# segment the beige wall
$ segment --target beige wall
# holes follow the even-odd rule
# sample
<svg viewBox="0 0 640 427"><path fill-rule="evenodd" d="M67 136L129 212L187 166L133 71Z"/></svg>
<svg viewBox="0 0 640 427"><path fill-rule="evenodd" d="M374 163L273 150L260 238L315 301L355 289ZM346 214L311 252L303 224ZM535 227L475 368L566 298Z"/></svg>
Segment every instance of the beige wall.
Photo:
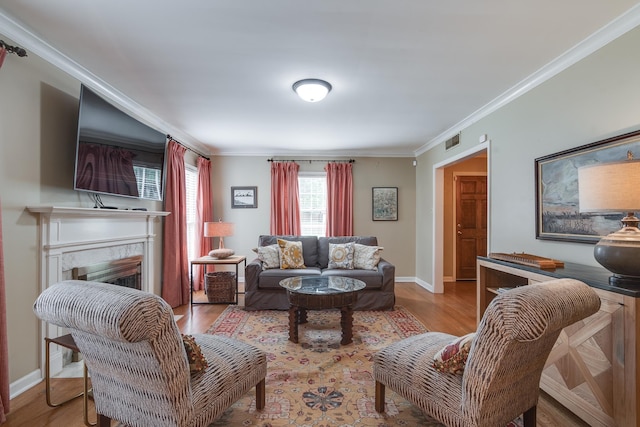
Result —
<svg viewBox="0 0 640 427"><path fill-rule="evenodd" d="M73 172L80 82L31 53L25 59L9 54L0 70L0 191L2 206L2 224L6 287L10 382L16 381L38 370L40 359L39 324L32 310L32 305L39 292L38 264L41 258L37 252L38 238L37 217L26 211L25 206L44 205L94 207L86 192L73 191ZM138 201L133 199L104 196L105 204L123 207L145 207L150 210L162 210L160 203ZM158 261L155 266L156 290L160 289L161 265ZM154 253L161 254L161 237L155 241ZM13 44L7 37L0 37L8 43ZM161 224L156 228L161 232Z"/></svg>
<svg viewBox="0 0 640 427"><path fill-rule="evenodd" d="M367 158L357 157L353 167L354 191L354 235L377 235L379 244L384 247L383 257L396 265L396 276L414 278L415 262L413 251L415 244L414 226L415 222L415 169L412 165L413 158ZM248 260L255 258L255 254L250 250L257 245L257 239L260 234L269 234L270 202L270 171L271 163L266 160L270 157L212 157L212 180L214 212L214 217L236 223L234 236L225 238L225 246L235 249L236 254L247 256ZM399 221L372 221L372 186L398 187ZM258 209L232 209L230 205L230 190L231 186L258 186ZM312 172L323 171L324 162L308 162L300 161L300 172ZM306 160L314 157L301 157Z"/></svg>
<svg viewBox="0 0 640 427"><path fill-rule="evenodd" d="M432 244L433 238L433 167L478 146L479 135L487 134L490 140L489 159L490 225L490 252L527 252L570 262L597 265L593 257L593 245L539 240L535 239L535 204L534 159L543 156L631 131L640 128L640 55L635 54L640 42L640 28L636 28L507 105L463 130L459 146L446 152L442 143L418 157L417 184L417 197L418 220L416 224L417 246L416 277L430 283L434 272Z"/></svg>

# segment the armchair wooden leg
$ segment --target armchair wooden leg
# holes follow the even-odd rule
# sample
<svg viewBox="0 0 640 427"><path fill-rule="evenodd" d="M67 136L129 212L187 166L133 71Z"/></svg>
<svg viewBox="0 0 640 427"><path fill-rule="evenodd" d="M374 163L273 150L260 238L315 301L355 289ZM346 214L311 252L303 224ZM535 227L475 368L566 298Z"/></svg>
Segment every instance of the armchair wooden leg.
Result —
<svg viewBox="0 0 640 427"><path fill-rule="evenodd" d="M533 407L523 413L523 427L536 427L537 418L536 414L537 406L533 406Z"/></svg>
<svg viewBox="0 0 640 427"><path fill-rule="evenodd" d="M256 386L256 409L261 410L264 408L265 404L265 396L266 398L265 389L265 379L262 379Z"/></svg>
<svg viewBox="0 0 640 427"><path fill-rule="evenodd" d="M110 417L106 417L106 416L101 414L97 414L97 427L110 427L111 425L111 421Z"/></svg>
<svg viewBox="0 0 640 427"><path fill-rule="evenodd" d="M380 413L384 413L385 401L385 385L377 381L376 380L375 387L375 408L376 412Z"/></svg>

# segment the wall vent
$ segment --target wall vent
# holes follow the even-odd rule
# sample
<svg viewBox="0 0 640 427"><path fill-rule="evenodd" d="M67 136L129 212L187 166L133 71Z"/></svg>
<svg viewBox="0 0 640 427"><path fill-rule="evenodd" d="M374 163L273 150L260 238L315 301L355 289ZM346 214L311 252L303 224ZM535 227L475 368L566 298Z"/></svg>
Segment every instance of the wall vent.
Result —
<svg viewBox="0 0 640 427"><path fill-rule="evenodd" d="M446 139L445 146L446 150L448 150L458 145L460 141L460 134L456 134L451 138L447 140Z"/></svg>

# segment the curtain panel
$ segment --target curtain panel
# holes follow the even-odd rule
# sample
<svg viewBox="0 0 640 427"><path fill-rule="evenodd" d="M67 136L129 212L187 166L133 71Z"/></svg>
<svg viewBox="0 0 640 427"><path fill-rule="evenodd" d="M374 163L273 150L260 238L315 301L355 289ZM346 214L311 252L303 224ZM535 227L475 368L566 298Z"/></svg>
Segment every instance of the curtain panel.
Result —
<svg viewBox="0 0 640 427"><path fill-rule="evenodd" d="M196 238L195 256L197 257L205 255L209 253L213 246L213 239L209 237L204 237L204 222L209 222L213 221L212 195L211 188L211 160L199 156L197 161L198 175L196 205L196 223L195 228ZM194 265L193 282L194 290L200 290L204 288L202 273L203 265Z"/></svg>
<svg viewBox="0 0 640 427"><path fill-rule="evenodd" d="M326 237L345 236L353 236L353 188L352 163L343 163L331 162L326 165L324 169L327 177L327 210Z"/></svg>
<svg viewBox="0 0 640 427"><path fill-rule="evenodd" d="M10 399L8 351L7 334L6 309L6 298L4 268L3 243L2 232L2 207L0 201L0 423L4 423L9 410Z"/></svg>
<svg viewBox="0 0 640 427"><path fill-rule="evenodd" d="M168 144L167 155L167 169L165 199L165 210L171 213L165 217L164 228L163 267L162 298L173 308L190 302L190 286L188 270L188 260L186 222L186 192L184 155L187 149L171 139Z"/></svg>
<svg viewBox="0 0 640 427"><path fill-rule="evenodd" d="M294 162L273 162L271 166L271 206L270 233L273 235L301 235L301 229L298 183L298 177L299 165Z"/></svg>

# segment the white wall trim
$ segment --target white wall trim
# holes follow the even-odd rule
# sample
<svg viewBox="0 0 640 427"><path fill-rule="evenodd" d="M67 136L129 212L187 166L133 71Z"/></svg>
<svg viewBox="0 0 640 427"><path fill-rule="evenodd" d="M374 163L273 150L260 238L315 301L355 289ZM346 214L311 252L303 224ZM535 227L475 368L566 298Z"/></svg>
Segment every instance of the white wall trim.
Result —
<svg viewBox="0 0 640 427"><path fill-rule="evenodd" d="M487 171L490 171L490 140L469 149L441 162L433 165L433 186L432 190L433 198L433 208L434 214L432 228L433 233L432 250L432 285L434 293L444 293L443 255L444 239L444 167L473 156L478 153L483 151L487 151ZM488 174L487 183L487 198L488 202L487 213L489 219L490 217L490 180ZM490 224L488 222L487 227L487 240L489 249Z"/></svg>
<svg viewBox="0 0 640 427"><path fill-rule="evenodd" d="M40 383L44 377L43 372L39 369L38 369L26 375L14 382L10 383L9 389L10 399L13 399L19 395Z"/></svg>
<svg viewBox="0 0 640 427"><path fill-rule="evenodd" d="M624 14L617 18L541 68L462 120L440 134L414 152L416 157L450 138L476 122L494 112L505 105L525 94L542 83L558 74L629 31L640 25L640 3L630 9Z"/></svg>

